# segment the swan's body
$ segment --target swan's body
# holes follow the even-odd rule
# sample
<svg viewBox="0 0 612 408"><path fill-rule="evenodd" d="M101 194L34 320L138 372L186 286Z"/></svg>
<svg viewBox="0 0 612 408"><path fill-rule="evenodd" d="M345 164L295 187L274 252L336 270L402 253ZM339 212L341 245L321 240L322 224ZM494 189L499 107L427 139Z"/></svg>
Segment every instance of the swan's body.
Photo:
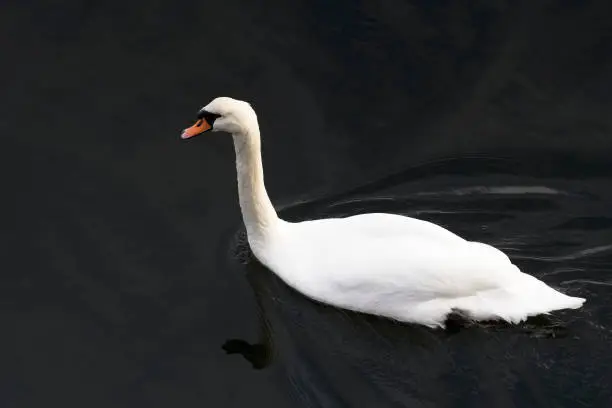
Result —
<svg viewBox="0 0 612 408"><path fill-rule="evenodd" d="M228 98L217 98L204 108L200 116L214 130L228 131L233 134L237 158L239 198L250 245L256 257L289 285L310 298L339 307L432 327L443 327L447 316L452 312L458 312L473 320L503 320L516 324L528 317L561 309L581 307L585 299L565 295L551 288L541 281L520 271L504 253L486 244L468 241L433 223L398 215L377 213L293 223L279 219L265 191L261 159L259 130L256 115L248 103ZM209 129L199 122L193 127L186 130L183 137L190 137Z"/></svg>

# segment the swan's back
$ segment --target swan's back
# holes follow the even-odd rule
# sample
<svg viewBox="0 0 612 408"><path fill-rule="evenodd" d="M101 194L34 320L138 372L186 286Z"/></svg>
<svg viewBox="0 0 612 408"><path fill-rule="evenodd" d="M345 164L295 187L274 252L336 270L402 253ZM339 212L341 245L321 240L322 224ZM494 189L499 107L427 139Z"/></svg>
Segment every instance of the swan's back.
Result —
<svg viewBox="0 0 612 408"><path fill-rule="evenodd" d="M324 233L329 233L334 234L338 233L366 235L371 238L387 238L402 237L407 238L411 236L423 239L433 240L449 244L464 243L466 242L463 238L438 225L425 221L410 217L386 213L369 213L342 218L333 218L310 221L298 224L305 234L313 234L320 235Z"/></svg>

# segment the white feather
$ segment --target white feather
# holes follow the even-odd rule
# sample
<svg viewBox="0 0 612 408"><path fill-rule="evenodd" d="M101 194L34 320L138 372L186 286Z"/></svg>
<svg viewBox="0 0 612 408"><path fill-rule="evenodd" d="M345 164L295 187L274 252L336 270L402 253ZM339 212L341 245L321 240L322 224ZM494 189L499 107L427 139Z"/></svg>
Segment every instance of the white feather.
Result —
<svg viewBox="0 0 612 408"><path fill-rule="evenodd" d="M443 327L449 312L458 311L475 320L501 319L511 323L518 323L531 316L568 308L573 309L581 307L585 299L566 295L555 290L536 278L520 271L504 253L486 244L468 241L435 224L399 215L378 213L294 223L287 222L278 218L265 190L261 160L259 130L255 113L249 104L229 98L217 98L203 109L222 116L212 129L232 132L236 149L239 193L241 207L250 245L256 257L289 285L312 299L343 308L433 327Z"/></svg>

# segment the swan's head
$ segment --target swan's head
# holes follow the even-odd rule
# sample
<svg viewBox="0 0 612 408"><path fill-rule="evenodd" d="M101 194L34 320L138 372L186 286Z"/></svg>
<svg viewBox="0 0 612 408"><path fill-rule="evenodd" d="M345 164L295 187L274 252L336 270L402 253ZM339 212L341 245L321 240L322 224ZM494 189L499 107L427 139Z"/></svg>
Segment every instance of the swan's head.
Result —
<svg viewBox="0 0 612 408"><path fill-rule="evenodd" d="M218 97L202 108L197 115L197 122L192 126L183 131L181 138L186 139L192 137L210 130L215 131L222 131L234 134L239 134L244 133L253 126L257 126L257 118L255 113L250 104L246 102L227 97Z"/></svg>

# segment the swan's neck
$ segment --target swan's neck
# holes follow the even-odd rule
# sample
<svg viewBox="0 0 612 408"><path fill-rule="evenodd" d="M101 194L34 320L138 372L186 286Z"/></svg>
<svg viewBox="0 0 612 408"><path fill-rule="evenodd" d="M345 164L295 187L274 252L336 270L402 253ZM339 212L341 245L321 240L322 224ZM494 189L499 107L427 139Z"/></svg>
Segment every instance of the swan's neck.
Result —
<svg viewBox="0 0 612 408"><path fill-rule="evenodd" d="M236 157L239 200L244 223L246 227L249 240L263 240L278 221L278 217L272 205L265 188L261 155L261 145L258 125L253 125L242 133L233 135Z"/></svg>

